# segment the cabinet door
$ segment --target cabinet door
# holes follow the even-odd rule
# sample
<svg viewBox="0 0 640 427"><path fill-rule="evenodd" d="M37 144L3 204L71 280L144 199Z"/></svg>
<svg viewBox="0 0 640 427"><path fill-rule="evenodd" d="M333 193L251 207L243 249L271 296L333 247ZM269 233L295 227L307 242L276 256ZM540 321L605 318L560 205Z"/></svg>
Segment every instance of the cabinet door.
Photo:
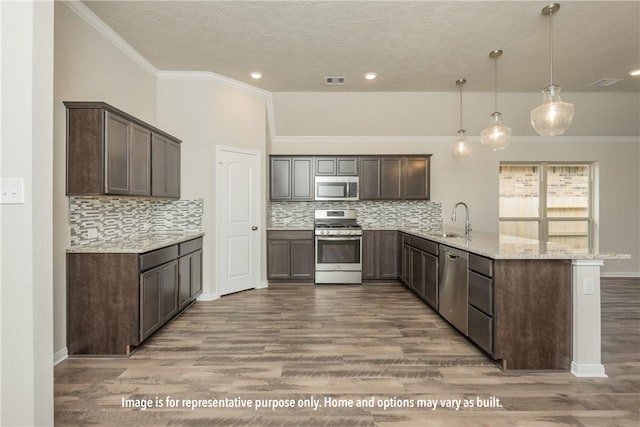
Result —
<svg viewBox="0 0 640 427"><path fill-rule="evenodd" d="M313 158L292 158L291 187L292 185L292 200L309 201L313 200L313 188L314 184L313 173Z"/></svg>
<svg viewBox="0 0 640 427"><path fill-rule="evenodd" d="M358 176L358 158L342 158L338 157L336 160L336 175L353 176Z"/></svg>
<svg viewBox="0 0 640 427"><path fill-rule="evenodd" d="M364 280L372 280L377 279L376 268L376 232L372 230L363 230L362 247L362 275Z"/></svg>
<svg viewBox="0 0 640 427"><path fill-rule="evenodd" d="M314 279L314 244L313 240L291 240L290 243L291 259L290 263L291 269L291 279Z"/></svg>
<svg viewBox="0 0 640 427"><path fill-rule="evenodd" d="M292 158L284 158L276 157L270 159L270 196L271 200L291 200L291 166Z"/></svg>
<svg viewBox="0 0 640 427"><path fill-rule="evenodd" d="M376 251L378 255L376 263L378 267L377 278L382 279L396 279L398 276L398 266L397 262L398 256L397 233L396 231L383 230L378 232L377 233Z"/></svg>
<svg viewBox="0 0 640 427"><path fill-rule="evenodd" d="M389 158L383 157L381 160L381 199L390 200L396 200L401 199L402 195L402 158Z"/></svg>
<svg viewBox="0 0 640 427"><path fill-rule="evenodd" d="M151 167L151 192L153 196L163 197L180 198L180 145L158 134L152 134L151 154L152 158Z"/></svg>
<svg viewBox="0 0 640 427"><path fill-rule="evenodd" d="M424 294L424 253L416 249L411 248L411 277L410 281L411 287L421 298Z"/></svg>
<svg viewBox="0 0 640 427"><path fill-rule="evenodd" d="M169 197L179 199L180 197L180 144L173 141L167 141L165 147L165 186L166 196Z"/></svg>
<svg viewBox="0 0 640 427"><path fill-rule="evenodd" d="M328 157L315 157L315 175L336 175L336 158L334 157L326 158Z"/></svg>
<svg viewBox="0 0 640 427"><path fill-rule="evenodd" d="M180 310L190 302L191 296L192 268L193 253L179 258L179 275L178 298L178 305Z"/></svg>
<svg viewBox="0 0 640 427"><path fill-rule="evenodd" d="M381 182L380 171L381 158L365 158L367 157L361 159L360 172L360 178L359 182L360 186L360 200L376 200L380 199L380 186Z"/></svg>
<svg viewBox="0 0 640 427"><path fill-rule="evenodd" d="M162 321L160 304L161 300L162 265L146 272L140 275L140 341L144 340L159 327Z"/></svg>
<svg viewBox="0 0 640 427"><path fill-rule="evenodd" d="M269 279L289 279L291 270L290 265L290 241L286 240L268 240L267 245L267 275Z"/></svg>
<svg viewBox="0 0 640 427"><path fill-rule="evenodd" d="M131 123L127 120L106 111L105 148L105 159L106 163L105 168L105 194L130 194L130 181L129 177L130 169L130 129Z"/></svg>
<svg viewBox="0 0 640 427"><path fill-rule="evenodd" d="M130 186L132 195L140 195L149 196L151 192L151 132L148 130L132 123L131 132L131 145L130 168Z"/></svg>
<svg viewBox="0 0 640 427"><path fill-rule="evenodd" d="M151 176L152 177L151 186L152 196L165 197L167 193L166 189L165 176L166 152L165 147L166 143L166 139L159 135L153 133L152 138L152 149Z"/></svg>
<svg viewBox="0 0 640 427"><path fill-rule="evenodd" d="M411 278L411 248L408 244L404 244L403 249L403 254L402 258L403 262L402 269L402 283L409 287L411 286L410 280Z"/></svg>
<svg viewBox="0 0 640 427"><path fill-rule="evenodd" d="M177 259L161 266L161 297L162 319L163 323L168 320L177 313L178 309L178 264Z"/></svg>
<svg viewBox="0 0 640 427"><path fill-rule="evenodd" d="M404 199L410 199L429 200L429 158L415 158L409 157L404 160L404 176L403 191L402 195Z"/></svg>
<svg viewBox="0 0 640 427"><path fill-rule="evenodd" d="M197 298L202 292L202 250L198 250L191 255L191 289L190 298L193 299Z"/></svg>
<svg viewBox="0 0 640 427"><path fill-rule="evenodd" d="M438 257L431 254L425 253L424 256L424 299L430 306L437 310L438 306Z"/></svg>

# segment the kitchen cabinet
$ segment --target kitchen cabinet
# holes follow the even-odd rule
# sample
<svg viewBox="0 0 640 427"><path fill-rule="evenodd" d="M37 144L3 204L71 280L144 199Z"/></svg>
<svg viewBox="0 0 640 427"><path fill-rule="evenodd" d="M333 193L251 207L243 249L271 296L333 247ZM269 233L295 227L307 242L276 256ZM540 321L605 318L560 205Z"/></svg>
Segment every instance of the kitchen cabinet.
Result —
<svg viewBox="0 0 640 427"><path fill-rule="evenodd" d="M466 333L460 328L463 334L500 364L503 370L534 369L569 369L571 361L571 261L562 259L493 259L463 250L458 251L468 257L468 265L464 270L468 277ZM399 233L398 241L404 246L400 258L401 266L400 281L419 295L421 286L424 286L423 300L435 309L440 309L440 297L437 286L438 276L437 242L406 233Z"/></svg>
<svg viewBox="0 0 640 427"><path fill-rule="evenodd" d="M122 111L102 102L64 102L67 109L67 144L66 189L67 195L118 195L147 197L151 196L179 198L180 140ZM154 153L152 148L153 140L165 142L168 147ZM154 174L162 177L162 186L159 179L155 182L155 188L162 188L162 192L153 191L154 185L152 181ZM157 165L160 159L165 161L160 169Z"/></svg>
<svg viewBox="0 0 640 427"><path fill-rule="evenodd" d="M180 244L179 249L179 294L178 301L179 309L182 309L196 299L202 292L202 238L198 238L186 243Z"/></svg>
<svg viewBox="0 0 640 427"><path fill-rule="evenodd" d="M358 176L358 158L352 157L315 157L315 175L318 176L334 175L353 176Z"/></svg>
<svg viewBox="0 0 640 427"><path fill-rule="evenodd" d="M163 324L170 319L177 313L178 309L177 290L178 292L178 264L177 259L169 262L145 272L140 275L140 314L141 318L140 333L140 340L144 340L154 332Z"/></svg>
<svg viewBox="0 0 640 427"><path fill-rule="evenodd" d="M363 230L362 248L363 256L362 260L363 264L363 280L396 280L398 276L398 232L391 230Z"/></svg>
<svg viewBox="0 0 640 427"><path fill-rule="evenodd" d="M151 187L152 191L152 196L179 199L180 197L180 148L179 144L172 140L161 135L156 134L152 134L152 165L151 169L152 173Z"/></svg>
<svg viewBox="0 0 640 427"><path fill-rule="evenodd" d="M429 200L430 156L365 156L360 159L360 200Z"/></svg>
<svg viewBox="0 0 640 427"><path fill-rule="evenodd" d="M267 230L267 278L271 281L293 281L306 282L314 280L315 268L314 243L313 231L301 230L292 231L280 230Z"/></svg>
<svg viewBox="0 0 640 427"><path fill-rule="evenodd" d="M402 259L403 269L401 281L429 305L433 308L437 310L438 306L438 256L439 253L438 244L429 240L403 233L402 239L404 246Z"/></svg>
<svg viewBox="0 0 640 427"><path fill-rule="evenodd" d="M142 253L86 253L76 252L67 254L67 347L70 355L126 355L188 306L202 290L202 237ZM189 283L189 298L185 303L182 294L184 283Z"/></svg>
<svg viewBox="0 0 640 427"><path fill-rule="evenodd" d="M309 157L283 156L270 156L270 199L276 201L313 201L313 190L313 158Z"/></svg>

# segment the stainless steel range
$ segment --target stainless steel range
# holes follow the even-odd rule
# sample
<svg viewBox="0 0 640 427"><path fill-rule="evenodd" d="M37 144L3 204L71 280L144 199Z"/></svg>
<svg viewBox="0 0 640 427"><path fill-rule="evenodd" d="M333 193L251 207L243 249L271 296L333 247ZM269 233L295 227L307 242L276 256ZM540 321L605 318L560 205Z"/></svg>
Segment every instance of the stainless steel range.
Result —
<svg viewBox="0 0 640 427"><path fill-rule="evenodd" d="M342 210L315 210L315 252L316 256L315 269L315 283L346 284L362 284L362 227L357 224L356 210L350 209Z"/></svg>

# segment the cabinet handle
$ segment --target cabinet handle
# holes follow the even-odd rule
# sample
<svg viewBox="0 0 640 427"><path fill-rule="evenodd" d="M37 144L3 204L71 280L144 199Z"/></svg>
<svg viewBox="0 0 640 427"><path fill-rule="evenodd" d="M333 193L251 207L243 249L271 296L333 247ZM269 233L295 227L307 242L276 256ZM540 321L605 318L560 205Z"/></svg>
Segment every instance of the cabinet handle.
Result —
<svg viewBox="0 0 640 427"><path fill-rule="evenodd" d="M257 226L253 226L252 225L251 230L254 231L258 230L258 227Z"/></svg>

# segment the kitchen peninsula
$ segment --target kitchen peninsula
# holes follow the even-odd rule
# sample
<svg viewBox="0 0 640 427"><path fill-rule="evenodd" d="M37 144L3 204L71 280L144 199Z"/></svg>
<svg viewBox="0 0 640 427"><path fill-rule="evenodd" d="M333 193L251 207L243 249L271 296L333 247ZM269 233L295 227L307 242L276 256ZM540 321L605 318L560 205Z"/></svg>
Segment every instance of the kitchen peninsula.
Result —
<svg viewBox="0 0 640 427"><path fill-rule="evenodd" d="M629 255L577 249L558 244L504 235L475 232L467 239L462 232L441 233L415 228L400 228L400 274L402 282L428 302L420 293L422 288L414 282L416 278L429 273L425 270L416 273L414 252L427 253L416 248L423 242L431 242L435 252L443 259L439 252L449 247L468 254L468 317L468 337L485 351L505 369L554 370L570 369L574 375L589 377L606 376L600 358L600 267L606 259L629 259Z"/></svg>

